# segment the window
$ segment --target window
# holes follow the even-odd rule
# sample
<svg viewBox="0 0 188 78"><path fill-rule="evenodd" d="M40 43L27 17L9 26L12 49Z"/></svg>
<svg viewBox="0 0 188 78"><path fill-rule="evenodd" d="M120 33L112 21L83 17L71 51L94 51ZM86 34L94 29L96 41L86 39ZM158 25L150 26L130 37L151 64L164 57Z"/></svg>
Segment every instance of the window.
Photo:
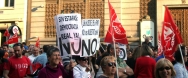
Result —
<svg viewBox="0 0 188 78"><path fill-rule="evenodd" d="M14 7L14 0L5 0L5 7Z"/></svg>

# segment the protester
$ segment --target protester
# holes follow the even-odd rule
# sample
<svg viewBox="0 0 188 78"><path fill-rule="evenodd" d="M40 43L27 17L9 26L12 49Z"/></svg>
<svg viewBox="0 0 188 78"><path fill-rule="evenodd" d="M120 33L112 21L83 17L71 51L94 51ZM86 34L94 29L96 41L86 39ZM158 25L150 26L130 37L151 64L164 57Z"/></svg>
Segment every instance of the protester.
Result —
<svg viewBox="0 0 188 78"><path fill-rule="evenodd" d="M114 48L116 51L116 56L117 60L118 72L119 77L126 78L124 77L130 76L134 74L133 70L128 66L124 60L119 57L119 55L120 49L118 44L115 44L115 47L113 44L109 44L107 47L107 52L111 55L115 57L115 53Z"/></svg>
<svg viewBox="0 0 188 78"><path fill-rule="evenodd" d="M5 50L5 54L3 58L8 59L9 57L9 52L8 54L9 48L8 44L4 44L3 47L4 52Z"/></svg>
<svg viewBox="0 0 188 78"><path fill-rule="evenodd" d="M25 42L23 42L22 45L24 49L25 50L29 50L29 49Z"/></svg>
<svg viewBox="0 0 188 78"><path fill-rule="evenodd" d="M153 56L152 56L155 60L158 56L158 51L159 50L155 49L153 51Z"/></svg>
<svg viewBox="0 0 188 78"><path fill-rule="evenodd" d="M3 76L3 68L6 62L7 64L8 60L4 58L3 57L5 53L5 51L4 50L0 50L0 78L4 77Z"/></svg>
<svg viewBox="0 0 188 78"><path fill-rule="evenodd" d="M116 75L116 65L115 60L116 60L114 56L108 56L104 57L101 61L101 65L103 73L104 74L98 77L99 78L116 78L115 73Z"/></svg>
<svg viewBox="0 0 188 78"><path fill-rule="evenodd" d="M95 77L101 76L100 75L99 73L102 72L102 70L100 66L100 63L102 59L102 55L107 52L106 51L107 46L103 44L101 44L99 50L98 49L98 54L96 55L98 55L96 60L95 69L96 67ZM98 72L98 76L97 74ZM101 74L102 74L103 73L101 73Z"/></svg>
<svg viewBox="0 0 188 78"><path fill-rule="evenodd" d="M101 66L99 64L99 68L96 74L96 77L94 78L98 78L101 74L102 76L103 72ZM103 53L101 58L107 57L105 56L109 56L111 55L107 52L106 52L104 53ZM101 59L101 60L102 60L103 59Z"/></svg>
<svg viewBox="0 0 188 78"><path fill-rule="evenodd" d="M155 78L173 78L174 75L175 77L176 73L174 69L173 65L168 59L162 58L161 59L157 61L155 69Z"/></svg>
<svg viewBox="0 0 188 78"><path fill-rule="evenodd" d="M185 51L185 46L182 46L181 49L183 51L181 51L178 49L175 53L174 57L176 62L174 66L174 68L176 72L176 76L173 78L187 78L188 76L188 74L186 68L184 68L183 61L185 62L187 62L187 56L188 56L186 52ZM181 54L182 52L182 56L181 58ZM182 59L183 56L183 60ZM181 53L180 54L180 52L181 52Z"/></svg>
<svg viewBox="0 0 188 78"><path fill-rule="evenodd" d="M50 46L48 45L44 45L43 47L43 51L41 55L38 56L34 59L33 64L38 63L42 64L43 66L44 67L45 67L48 60L47 61L47 57L46 53Z"/></svg>
<svg viewBox="0 0 188 78"><path fill-rule="evenodd" d="M31 63L33 62L35 58L39 55L39 48L35 46L32 51L32 53L28 58L30 59Z"/></svg>
<svg viewBox="0 0 188 78"><path fill-rule="evenodd" d="M91 68L88 64L88 58L86 57L82 57L78 56L77 58L76 56L76 60L78 64L78 65L75 66L73 70L73 72L74 74L73 73L74 78L92 78L91 75L90 70L91 72Z"/></svg>
<svg viewBox="0 0 188 78"><path fill-rule="evenodd" d="M130 44L127 44L126 47L126 51L133 52L133 48L130 47Z"/></svg>
<svg viewBox="0 0 188 78"><path fill-rule="evenodd" d="M9 48L9 58L15 55L14 50L13 48Z"/></svg>
<svg viewBox="0 0 188 78"><path fill-rule="evenodd" d="M73 68L76 64L71 61L69 67L69 73L66 72L64 68L61 64L60 61L61 63L61 57L59 49L54 47L50 47L48 51L47 52L48 63L47 64L44 68L40 70L38 77L39 78L68 78L66 77L71 78L73 78Z"/></svg>
<svg viewBox="0 0 188 78"><path fill-rule="evenodd" d="M142 52L141 57L137 58L135 67L134 71L135 75L135 78L154 78L154 70L156 62L151 56L152 56L152 49L150 47L146 45L142 45L141 50L141 54Z"/></svg>
<svg viewBox="0 0 188 78"><path fill-rule="evenodd" d="M147 37L145 38L145 42L142 43L142 45L147 45L151 48L154 48L152 44L149 40L151 38Z"/></svg>
<svg viewBox="0 0 188 78"><path fill-rule="evenodd" d="M12 57L7 60L10 62L6 63L5 63L4 67L4 71L3 72L4 78L22 78L26 76L27 74L31 74L29 72L31 71L29 71L30 69L29 68L31 64L30 60L26 57L24 56L22 56L23 46L22 47L21 43L17 43L13 45L14 53L15 51L15 56Z"/></svg>
<svg viewBox="0 0 188 78"><path fill-rule="evenodd" d="M131 68L134 70L135 69L136 59L140 57L141 55L141 47L140 46L136 48L135 49L131 58L128 58L126 62L129 67L130 65L130 69ZM129 78L135 78L134 75L132 76L127 77Z"/></svg>

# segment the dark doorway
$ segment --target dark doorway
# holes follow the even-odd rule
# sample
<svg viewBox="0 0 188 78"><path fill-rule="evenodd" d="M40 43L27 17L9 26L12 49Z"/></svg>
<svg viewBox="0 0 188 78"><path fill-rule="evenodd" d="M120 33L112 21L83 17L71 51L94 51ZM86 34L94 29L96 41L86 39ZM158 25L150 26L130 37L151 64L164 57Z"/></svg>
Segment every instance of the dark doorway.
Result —
<svg viewBox="0 0 188 78"><path fill-rule="evenodd" d="M6 37L4 36L3 35L5 31L6 30L0 30L1 34L1 45L3 45L6 40Z"/></svg>
<svg viewBox="0 0 188 78"><path fill-rule="evenodd" d="M179 8L170 8L170 13L171 11L172 17L173 17L175 22L179 29L182 37L183 39L183 44L187 46L188 46L188 33L187 35L188 31L188 9L186 6L185 8L183 7Z"/></svg>

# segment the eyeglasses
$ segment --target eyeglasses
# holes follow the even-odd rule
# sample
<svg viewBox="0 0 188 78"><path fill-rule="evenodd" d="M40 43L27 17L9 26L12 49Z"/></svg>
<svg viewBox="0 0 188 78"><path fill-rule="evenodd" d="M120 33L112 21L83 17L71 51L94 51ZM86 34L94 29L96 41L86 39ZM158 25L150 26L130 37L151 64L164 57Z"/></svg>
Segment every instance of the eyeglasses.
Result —
<svg viewBox="0 0 188 78"><path fill-rule="evenodd" d="M115 66L116 68L116 63L112 62L109 62L108 65L110 67Z"/></svg>
<svg viewBox="0 0 188 78"><path fill-rule="evenodd" d="M166 70L170 70L172 68L168 67L162 67L157 69L160 71L163 71L165 69Z"/></svg>

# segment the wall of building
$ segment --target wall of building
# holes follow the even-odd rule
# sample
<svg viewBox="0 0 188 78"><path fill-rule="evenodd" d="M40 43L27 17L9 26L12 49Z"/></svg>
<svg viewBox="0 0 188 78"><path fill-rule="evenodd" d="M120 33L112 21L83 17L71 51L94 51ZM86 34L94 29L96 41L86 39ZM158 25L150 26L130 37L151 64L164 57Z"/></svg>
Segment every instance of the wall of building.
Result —
<svg viewBox="0 0 188 78"><path fill-rule="evenodd" d="M164 15L165 9L164 5L168 6L169 7L179 7L183 6L188 7L187 3L188 5L188 0L157 0L157 24L158 28L157 26L158 29L157 29L160 33L162 30L162 24L164 20ZM184 4L181 2L183 1L187 2Z"/></svg>
<svg viewBox="0 0 188 78"><path fill-rule="evenodd" d="M25 37L26 33L23 33L23 32L25 28L23 28L27 26L24 25L25 20L24 22L24 16L25 18L24 13L24 8L25 10L24 5L25 4L27 4L25 0L15 0L14 7L5 7L5 3L4 1L6 0L0 0L0 12L1 10L0 17L0 23L6 23L10 25L10 22L15 22L21 29L23 35L21 40L23 40L19 42L24 42L24 41L26 37L26 35ZM4 28L8 27L5 25L0 26Z"/></svg>
<svg viewBox="0 0 188 78"><path fill-rule="evenodd" d="M136 45L140 44L138 42L139 38L138 25L137 25L139 21L140 17L139 14L140 16L140 9L139 0L110 0L111 5L113 6L115 10L117 15L123 26L126 31L127 36L131 37L132 38L128 38L129 43L131 43L132 45ZM105 35L107 31L109 26L110 21L109 20L109 13L108 0L105 0Z"/></svg>
<svg viewBox="0 0 188 78"><path fill-rule="evenodd" d="M31 25L30 29L31 27L30 31L29 35L30 33L30 38L32 38L34 39L32 39L28 40L30 41L30 44L35 44L37 39L38 38L33 38L34 37L39 37L40 39L40 45L41 45L45 44L41 41L45 40L44 35L44 30L45 22L44 24L45 20L45 7L44 9L45 5L45 0L32 0L31 7L32 11L31 12ZM33 9L36 8L38 9L34 11ZM40 8L37 8L38 7Z"/></svg>

